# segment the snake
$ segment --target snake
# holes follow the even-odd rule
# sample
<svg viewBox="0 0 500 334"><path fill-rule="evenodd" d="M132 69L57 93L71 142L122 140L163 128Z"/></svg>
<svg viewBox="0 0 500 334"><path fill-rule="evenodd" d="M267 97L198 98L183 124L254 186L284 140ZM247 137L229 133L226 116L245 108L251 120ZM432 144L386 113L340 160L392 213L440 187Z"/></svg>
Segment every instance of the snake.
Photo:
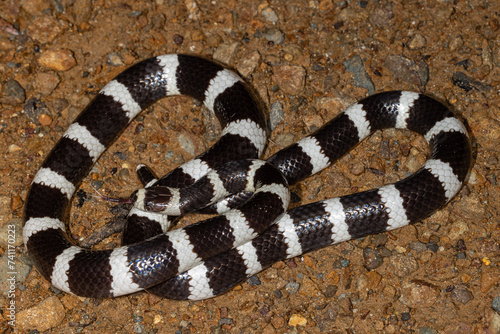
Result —
<svg viewBox="0 0 500 334"><path fill-rule="evenodd" d="M196 55L168 54L144 60L126 69L104 86L71 124L47 156L33 179L25 202L23 233L25 247L35 267L53 286L67 293L96 298L121 296L143 290L171 299L198 300L220 295L246 279L277 262L334 244L403 227L420 221L444 206L460 191L470 171L472 158L471 144L466 127L450 108L433 98L421 93L408 91L386 91L369 96L352 105L316 131L264 160L260 160L267 143L267 124L263 105L254 92L237 74L216 62ZM174 95L187 95L199 101L216 115L222 127L220 138L209 149L158 179L147 166L139 165L137 171L144 188L135 191L129 199L134 204L128 216L122 246L105 250L82 249L69 237L66 229L71 201L80 184L103 153L140 112L161 98ZM398 182L370 190L299 206L287 211L290 199L289 186L325 169L375 131L388 128L407 129L424 137L430 148L429 158L419 170ZM170 230L173 221L184 214L202 209L217 211L218 215L182 228Z"/></svg>

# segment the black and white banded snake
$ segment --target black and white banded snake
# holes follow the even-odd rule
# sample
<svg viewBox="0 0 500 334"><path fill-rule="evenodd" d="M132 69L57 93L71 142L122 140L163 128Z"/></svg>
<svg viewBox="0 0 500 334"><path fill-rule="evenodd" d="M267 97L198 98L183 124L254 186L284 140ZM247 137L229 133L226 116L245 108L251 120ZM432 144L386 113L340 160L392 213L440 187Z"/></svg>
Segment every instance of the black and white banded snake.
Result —
<svg viewBox="0 0 500 334"><path fill-rule="evenodd" d="M427 217L452 199L463 185L471 164L470 142L465 127L448 108L424 94L402 91L383 92L366 98L355 104L314 133L267 159L267 163L257 160L266 146L266 120L259 103L237 75L212 61L189 55L164 55L145 60L127 69L106 85L70 126L48 156L34 178L25 205L24 243L36 267L53 285L64 291L87 297L113 297L146 289L161 296L177 299L205 299L223 293L248 277L279 261L336 243L405 226ZM69 203L79 184L100 156L139 112L162 97L179 94L188 95L200 101L217 115L223 127L221 138L206 152L176 169L160 180L155 180L144 167L139 170L140 179L150 190L135 192L136 205L130 212L125 243L130 245L103 251L86 250L74 245L66 235L65 222L68 216ZM404 180L373 190L300 206L286 212L289 194L286 184L292 184L327 167L375 130L394 127L408 129L424 136L431 148L430 157L421 169ZM210 200L215 192L224 197L235 191L255 192L248 202L208 221L165 233L169 226L161 205L145 203L154 196L178 202L184 192L193 196L191 191L168 189L164 187L184 188L198 180ZM142 240L158 233L162 233L147 240ZM167 192L156 193L161 188ZM219 208L227 206L224 201Z"/></svg>

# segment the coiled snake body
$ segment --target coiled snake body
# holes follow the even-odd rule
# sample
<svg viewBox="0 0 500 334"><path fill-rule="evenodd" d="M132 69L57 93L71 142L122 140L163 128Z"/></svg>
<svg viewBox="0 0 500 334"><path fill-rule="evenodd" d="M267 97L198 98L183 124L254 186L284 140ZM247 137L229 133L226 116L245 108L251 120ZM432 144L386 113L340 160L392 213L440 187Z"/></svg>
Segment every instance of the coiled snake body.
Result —
<svg viewBox="0 0 500 334"><path fill-rule="evenodd" d="M264 162L259 160L266 143L266 121L259 104L239 77L232 72L208 60L188 55L164 55L145 60L124 71L104 87L67 130L51 152L34 178L25 206L24 243L36 267L53 285L64 291L88 297L109 297L122 295L145 289L162 296L178 299L202 299L221 294L246 278L281 260L336 243L398 228L425 218L451 200L461 188L470 168L471 152L467 130L450 110L435 100L419 93L401 91L385 92L368 97L353 105L313 134L278 152ZM146 168L139 168L139 176L147 188L133 194L135 205L130 214L124 242L127 246L101 251L86 250L72 244L66 234L65 222L70 201L77 187L99 157L134 117L143 109L160 98L179 94L189 95L201 101L218 116L223 128L220 140L204 153L156 181ZM287 211L289 196L287 186L327 167L375 130L392 127L408 129L424 136L431 148L431 156L422 168L408 178L381 188L301 206ZM168 215L176 215L216 202L222 198L228 198L216 207L227 212L206 221L168 232ZM232 193L250 199L240 206L232 209Z"/></svg>

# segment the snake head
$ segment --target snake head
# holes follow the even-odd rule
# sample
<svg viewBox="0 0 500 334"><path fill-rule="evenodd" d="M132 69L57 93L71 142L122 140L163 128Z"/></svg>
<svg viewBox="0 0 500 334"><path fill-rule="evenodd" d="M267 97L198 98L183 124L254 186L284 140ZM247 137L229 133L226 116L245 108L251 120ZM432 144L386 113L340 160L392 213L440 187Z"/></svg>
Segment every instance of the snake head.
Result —
<svg viewBox="0 0 500 334"><path fill-rule="evenodd" d="M131 196L131 201L136 208L140 210L145 211L159 213L171 214L173 205L173 199L174 197L171 188L160 186L153 187L140 189L134 192Z"/></svg>

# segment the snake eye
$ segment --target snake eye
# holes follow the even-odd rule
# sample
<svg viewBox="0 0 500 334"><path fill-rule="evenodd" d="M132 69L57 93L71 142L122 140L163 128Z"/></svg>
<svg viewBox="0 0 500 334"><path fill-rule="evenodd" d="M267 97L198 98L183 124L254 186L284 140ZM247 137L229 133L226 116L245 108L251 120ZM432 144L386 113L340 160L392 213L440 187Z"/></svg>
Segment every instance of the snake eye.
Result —
<svg viewBox="0 0 500 334"><path fill-rule="evenodd" d="M145 200L144 204L144 208L146 211L153 212L162 212L165 206L160 203L158 203L155 201L147 201Z"/></svg>

